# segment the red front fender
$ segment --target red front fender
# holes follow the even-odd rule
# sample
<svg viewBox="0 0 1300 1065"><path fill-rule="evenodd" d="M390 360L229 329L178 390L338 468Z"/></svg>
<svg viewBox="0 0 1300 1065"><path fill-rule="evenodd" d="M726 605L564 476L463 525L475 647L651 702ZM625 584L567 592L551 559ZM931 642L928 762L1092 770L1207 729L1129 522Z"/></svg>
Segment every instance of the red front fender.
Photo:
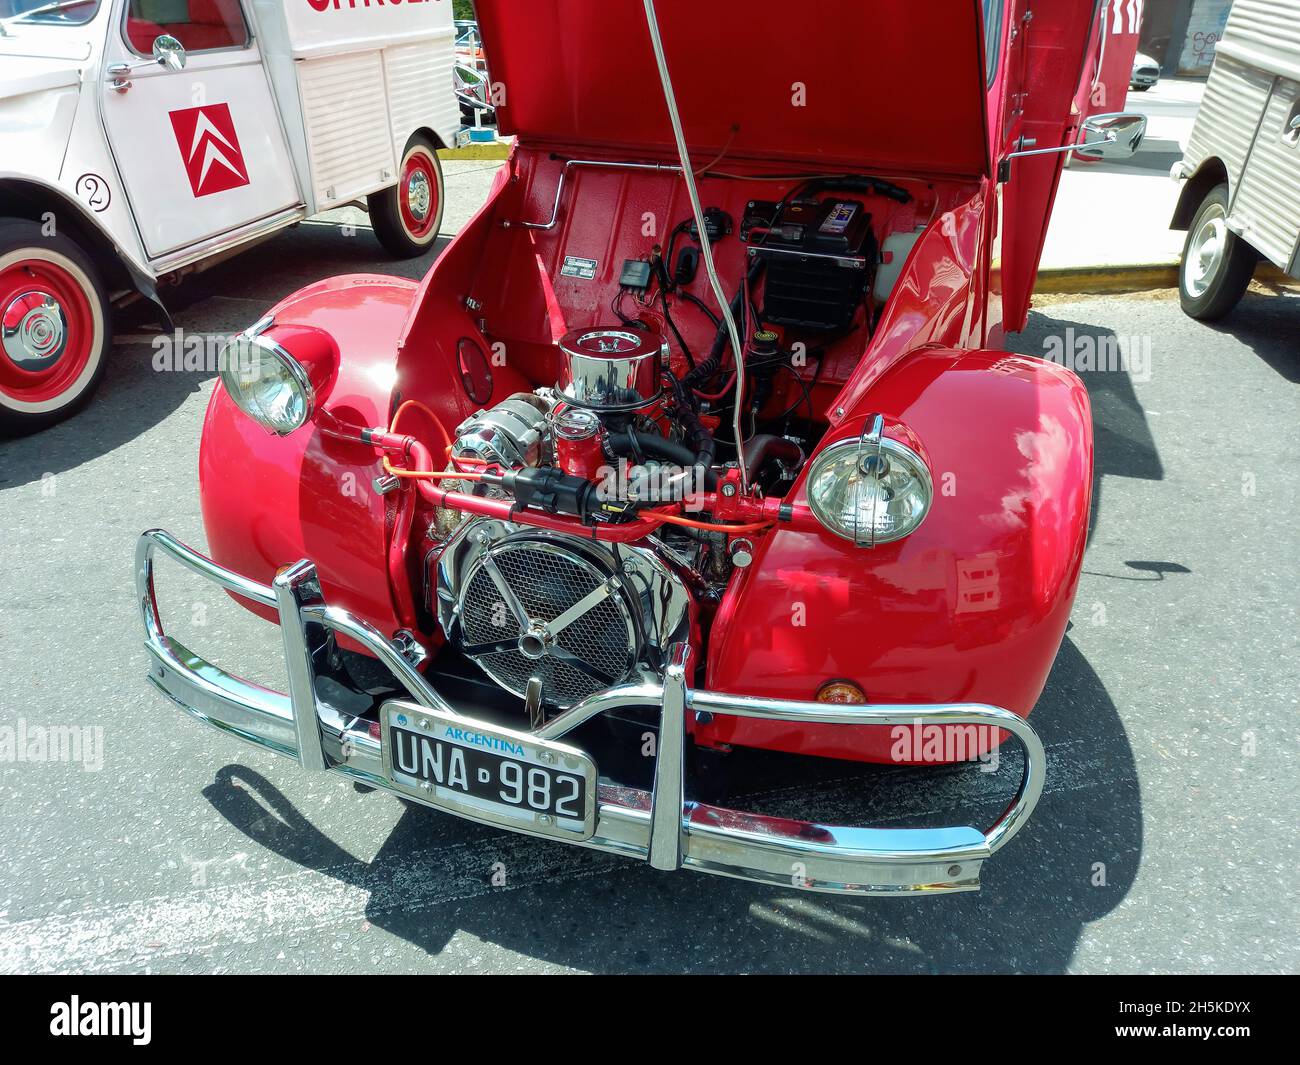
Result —
<svg viewBox="0 0 1300 1065"><path fill-rule="evenodd" d="M707 683L712 690L809 700L828 679L852 679L877 703L990 703L1027 716L1044 685L1067 624L1085 545L1091 493L1092 443L1090 406L1084 385L1073 373L1052 364L1002 352L929 349L908 357L873 386L857 409L858 421L870 411L904 423L917 435L931 464L936 496L926 519L914 533L898 542L863 550L829 533L780 530L766 537L750 567L730 586L711 634ZM873 761L898 762L890 731L881 728L799 727L721 715L696 731L701 740Z"/></svg>
<svg viewBox="0 0 1300 1065"><path fill-rule="evenodd" d="M317 562L325 597L391 634L398 623L385 564L392 500L373 491L372 482L379 469L374 448L329 437L315 421L284 437L274 436L238 409L218 382L210 399L203 427L199 463L201 504L211 556L221 565L268 584L278 568L304 558ZM277 325L299 324L317 327L333 337L341 352L338 373L325 405L334 416L360 426L386 425L397 380L397 340L418 286L406 279L374 275L350 275L327 279L291 295L271 310ZM244 604L273 620L275 613Z"/></svg>
<svg viewBox="0 0 1300 1065"><path fill-rule="evenodd" d="M456 361L456 336L483 339L455 292L455 283L472 265L491 226L491 205L509 184L499 175L490 199L440 256L421 283L385 275L347 275L324 280L292 294L271 309L272 333L284 326L307 326L330 335L339 352L337 377L311 422L284 438L270 434L235 407L220 384L214 389L205 420L200 452L200 495L211 555L221 565L268 584L278 568L306 557L316 563L326 601L350 610L387 634L411 625L411 588L420 588L422 551L401 552L403 538L389 551L399 521L397 492L381 497L371 485L381 468L374 448L332 436L326 429L339 423L355 427L388 426L398 399L417 398L433 410L449 430L479 406L489 406L530 385L512 366L491 366L491 395L474 402L466 393ZM392 590L401 583L407 601L406 620ZM249 607L274 620L273 614L248 603Z"/></svg>

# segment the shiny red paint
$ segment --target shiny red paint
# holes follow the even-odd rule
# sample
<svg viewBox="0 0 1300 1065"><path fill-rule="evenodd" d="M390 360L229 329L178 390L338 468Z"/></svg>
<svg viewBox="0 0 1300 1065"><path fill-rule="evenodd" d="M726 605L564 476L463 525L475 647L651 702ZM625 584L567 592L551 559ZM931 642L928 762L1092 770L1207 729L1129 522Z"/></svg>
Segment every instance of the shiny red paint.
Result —
<svg viewBox="0 0 1300 1065"><path fill-rule="evenodd" d="M48 362L43 361L35 367L17 365L0 347L0 392L14 401L28 405L53 402L78 383L92 356L96 340L94 311L88 295L76 277L58 263L44 258L21 259L0 271L0 326L25 340L32 351L54 355L62 344L62 354ZM50 299L54 301L63 319L62 338L53 330L40 312Z"/></svg>
<svg viewBox="0 0 1300 1065"><path fill-rule="evenodd" d="M267 432L236 408L219 383L213 390L204 423L199 466L201 500L210 551L216 561L254 579L269 582L279 568L301 558L318 559L325 597L390 632L402 626L387 569L388 529L396 517L397 499L375 493L371 483L378 471L373 447L342 438L344 429L388 424L391 396L398 379L395 350L398 333L417 288L412 282L390 277L354 275L329 279L299 291L270 310L276 322L267 333L294 354L310 355L314 329L332 338L340 353L335 378L312 424L282 438Z"/></svg>
<svg viewBox="0 0 1300 1065"><path fill-rule="evenodd" d="M872 702L987 702L1027 715L1042 689L1068 619L1085 542L1091 485L1092 445L1088 393L1070 371L1017 355L936 348L916 353L881 379L870 392L869 412L885 414L890 436L899 421L923 443L937 490L931 510L918 530L899 542L865 550L826 533L781 528L758 543L755 561L729 589L713 627L706 686L723 691L811 700L826 681L843 677L863 687ZM701 741L767 747L890 762L891 735L884 729L803 728L720 715L696 732ZM860 432L866 408L847 418L823 445Z"/></svg>
<svg viewBox="0 0 1300 1065"><path fill-rule="evenodd" d="M846 166L886 174L935 173L977 176L987 172L980 5L972 0L931 0L922 4L874 4L853 0L822 0L805 11L768 0L712 0L708 5L658 2L657 15L689 147L694 158L797 160L803 169ZM531 145L561 145L568 151L597 148L637 157L675 153L641 4L631 2L544 0L479 0L476 9L494 81L507 88L496 112L500 129Z"/></svg>
<svg viewBox="0 0 1300 1065"><path fill-rule="evenodd" d="M559 436L556 441L556 464L570 475L593 481L599 478L601 469L607 465L599 439L593 437L583 440L574 440Z"/></svg>
<svg viewBox="0 0 1300 1065"><path fill-rule="evenodd" d="M712 618L699 618L701 685L739 693L810 700L828 679L852 680L875 702L984 701L1027 715L1041 691L1066 625L1086 538L1092 461L1091 418L1084 386L1068 370L996 350L1004 329L1022 326L1062 157L1014 161L1009 183L998 183L998 162L1026 135L1043 147L1073 136L1079 120L1070 105L1092 70L1087 49L1094 5L1088 0L1039 5L1007 0L986 67L975 0L914 9L841 2L816 18L790 19L787 4L725 2L723 12L659 4L667 52L700 173L700 198L739 220L749 199L782 197L810 167L890 177L913 195L910 204L862 194L878 234L920 232L873 333L863 326L825 345L812 402L827 431L816 450L859 433L871 414L930 463L937 496L922 526L904 540L864 551L822 529L808 511L801 478L783 500L716 502L715 521L781 520L756 535L753 564L737 572ZM215 389L205 424L200 473L209 544L217 561L258 580L303 556L316 561L326 597L389 633L409 627L428 645L440 637L420 608L430 510L438 505L509 518L510 503L446 490L429 481L382 497L371 489L381 455L356 437L361 427L386 425L402 399L420 399L449 431L475 410L556 379L556 340L572 328L609 322L623 260L644 257L691 213L680 176L670 171L568 168L566 158L672 164L668 130L637 5L551 0L517 9L501 0L479 0L494 76L509 85L500 125L521 137L486 201L419 283L363 276L322 281L278 305L270 335L326 367L314 330L337 345L337 370L308 426L282 439L266 434ZM869 729L792 726L719 716L695 729L704 744L738 744L865 760L897 761L891 736ZM412 414L403 458L426 469L443 468L436 429ZM457 352L466 338L490 356L491 397L469 397ZM692 351L707 350L715 326L691 304L674 296L670 313ZM716 265L730 291L743 272L746 252L734 235L715 244ZM795 70L808 71L808 110L791 110L789 89ZM602 527L606 538L639 539L654 522ZM567 256L597 261L593 279L563 274ZM570 518L533 513L528 522L583 533ZM713 305L703 269L686 290ZM770 400L778 411L799 395L789 381ZM553 228L527 228L550 218L562 175L565 185ZM643 307L625 295L627 309L662 316L663 306ZM681 372L686 360L674 339L670 361Z"/></svg>

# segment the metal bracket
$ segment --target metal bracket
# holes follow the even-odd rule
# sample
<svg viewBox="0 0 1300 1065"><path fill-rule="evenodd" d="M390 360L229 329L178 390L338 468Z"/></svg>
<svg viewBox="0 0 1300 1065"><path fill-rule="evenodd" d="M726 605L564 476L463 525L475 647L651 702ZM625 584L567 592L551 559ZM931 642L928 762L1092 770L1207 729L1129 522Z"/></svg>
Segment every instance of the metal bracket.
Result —
<svg viewBox="0 0 1300 1065"><path fill-rule="evenodd" d="M299 761L304 769L324 770L326 766L315 696L315 679L310 650L312 643L307 631L307 620L302 612L305 606L325 606L314 564L304 560L282 570L274 579L272 586L278 606L285 649L289 694L293 709Z"/></svg>
<svg viewBox="0 0 1300 1065"><path fill-rule="evenodd" d="M543 684L541 678L537 676L531 676L528 681L525 692L525 707L528 714L531 730L535 732L544 724L545 714L542 702L542 694Z"/></svg>
<svg viewBox="0 0 1300 1065"><path fill-rule="evenodd" d="M682 828L684 803L684 755L687 699L687 666L691 649L687 643L679 643L670 648L668 665L664 675L662 705L652 798L649 862L654 868L667 871L678 869L682 863Z"/></svg>
<svg viewBox="0 0 1300 1065"><path fill-rule="evenodd" d="M884 424L884 415L874 414L868 416L864 425L864 430L859 439L856 461L859 476L857 492L861 492L862 476L866 475L869 466L882 460L882 443ZM854 542L856 546L870 548L875 546L874 521L871 525L868 537L864 540L859 534L858 509L854 507Z"/></svg>

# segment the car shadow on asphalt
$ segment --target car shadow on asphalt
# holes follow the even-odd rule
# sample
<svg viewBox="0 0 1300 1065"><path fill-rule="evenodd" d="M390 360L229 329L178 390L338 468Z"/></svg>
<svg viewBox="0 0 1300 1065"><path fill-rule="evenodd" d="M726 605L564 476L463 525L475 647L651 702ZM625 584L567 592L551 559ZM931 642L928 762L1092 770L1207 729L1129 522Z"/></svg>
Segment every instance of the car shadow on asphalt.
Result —
<svg viewBox="0 0 1300 1065"><path fill-rule="evenodd" d="M1268 292L1248 291L1236 308L1221 320L1204 324L1205 328L1233 337L1249 347L1256 356L1289 383L1300 383L1300 300L1293 292L1285 293L1268 283L1255 282L1273 291Z"/></svg>
<svg viewBox="0 0 1300 1065"><path fill-rule="evenodd" d="M1117 906L1134 881L1142 846L1142 815L1133 755L1118 713L1096 674L1067 637L1033 719L1048 749L1048 782L1037 812L1017 838L985 864L980 893L879 899L819 894L686 872L660 873L633 859L497 832L411 804L370 862L358 860L315 828L271 782L243 765L226 765L203 793L215 810L254 843L304 867L367 892L366 921L435 957L459 934L550 964L601 973L707 971L802 972L1064 972L1087 925ZM970 766L902 768L792 758L781 781L784 798L833 805L839 824L913 824L952 812L950 823L990 823L1019 777L1019 759L1008 754L999 773L984 776ZM358 819L378 796L356 797ZM749 807L743 785L732 804ZM758 805L772 798L760 779Z"/></svg>
<svg viewBox="0 0 1300 1065"><path fill-rule="evenodd" d="M1007 349L1021 354L1064 362L1079 375L1088 391L1092 409L1094 437L1094 464L1089 526L1089 543L1097 530L1105 477L1112 476L1158 481L1164 479L1164 470L1146 414L1134 388L1134 378L1125 366L1150 369L1150 338L1141 336L1119 337L1113 330L1092 324L1053 317L1050 313L1032 311L1023 332L1006 335Z"/></svg>
<svg viewBox="0 0 1300 1065"><path fill-rule="evenodd" d="M419 280L450 240L440 237L431 252L415 260L393 261L368 230L359 229L350 238L336 225L308 222L281 233L253 251L220 264L162 292L181 337L180 343L160 331L146 306L138 303L119 310L114 320L115 342L101 387L85 409L69 419L30 437L0 441L0 489L18 486L73 469L120 448L157 426L216 376L217 342L197 354L185 344L196 335L224 338L251 325L279 300L316 280L348 273L387 273ZM198 438L202 411L194 418L193 433Z"/></svg>

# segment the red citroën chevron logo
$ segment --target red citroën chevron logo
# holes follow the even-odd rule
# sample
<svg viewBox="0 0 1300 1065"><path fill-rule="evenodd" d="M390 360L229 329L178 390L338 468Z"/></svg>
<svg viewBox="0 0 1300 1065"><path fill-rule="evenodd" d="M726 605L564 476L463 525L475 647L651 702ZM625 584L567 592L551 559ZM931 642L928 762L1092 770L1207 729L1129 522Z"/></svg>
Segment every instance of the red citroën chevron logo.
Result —
<svg viewBox="0 0 1300 1065"><path fill-rule="evenodd" d="M169 115L193 194L197 198L249 184L248 174L228 105L220 103L173 111Z"/></svg>

